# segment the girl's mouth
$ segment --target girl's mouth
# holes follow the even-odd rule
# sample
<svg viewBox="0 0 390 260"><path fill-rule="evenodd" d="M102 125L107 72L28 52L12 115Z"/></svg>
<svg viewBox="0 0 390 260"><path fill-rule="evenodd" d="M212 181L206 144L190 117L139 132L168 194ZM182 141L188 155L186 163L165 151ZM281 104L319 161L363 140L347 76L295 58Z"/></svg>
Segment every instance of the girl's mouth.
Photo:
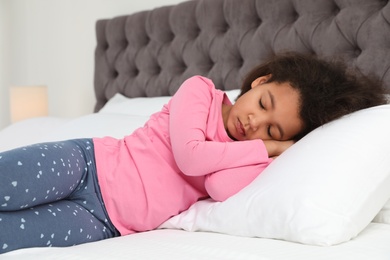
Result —
<svg viewBox="0 0 390 260"><path fill-rule="evenodd" d="M237 132L241 135L245 136L245 129L239 119L237 119L236 126Z"/></svg>

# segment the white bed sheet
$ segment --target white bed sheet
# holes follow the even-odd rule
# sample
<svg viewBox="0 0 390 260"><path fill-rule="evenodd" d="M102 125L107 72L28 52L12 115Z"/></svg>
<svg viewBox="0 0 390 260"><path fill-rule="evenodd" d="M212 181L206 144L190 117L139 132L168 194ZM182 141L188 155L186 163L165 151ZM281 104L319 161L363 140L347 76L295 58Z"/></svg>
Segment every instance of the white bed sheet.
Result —
<svg viewBox="0 0 390 260"><path fill-rule="evenodd" d="M25 145L41 142L56 141L77 138L97 137L110 136L120 138L130 133L135 129L144 124L149 116L144 116L104 113L95 113L72 119L67 119L52 117L35 118L22 121L11 125L0 131L0 152Z"/></svg>
<svg viewBox="0 0 390 260"><path fill-rule="evenodd" d="M371 223L358 237L348 242L335 246L327 247L311 246L278 240L241 237L214 233L198 232L190 232L178 230L158 230L130 235L87 244L64 248L34 248L15 251L2 255L0 259L103 259L188 259L242 259L249 260L253 259L260 260L365 260L390 260L390 225Z"/></svg>
<svg viewBox="0 0 390 260"><path fill-rule="evenodd" d="M71 120L69 119L53 117L43 117L41 118L36 118L28 119L12 124L5 128L0 131L0 152L21 146L30 144L44 140L51 133L58 129L67 122Z"/></svg>

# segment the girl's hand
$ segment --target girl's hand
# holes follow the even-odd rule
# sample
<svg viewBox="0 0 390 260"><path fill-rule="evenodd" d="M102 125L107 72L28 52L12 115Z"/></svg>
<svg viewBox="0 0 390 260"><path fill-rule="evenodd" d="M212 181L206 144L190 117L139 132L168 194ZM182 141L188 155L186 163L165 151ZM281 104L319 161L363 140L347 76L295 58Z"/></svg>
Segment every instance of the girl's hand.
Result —
<svg viewBox="0 0 390 260"><path fill-rule="evenodd" d="M267 140L266 140L264 141L263 141L266 147L268 154L268 155L270 158L274 158L278 156L282 153L288 148L295 143L291 140L285 141Z"/></svg>

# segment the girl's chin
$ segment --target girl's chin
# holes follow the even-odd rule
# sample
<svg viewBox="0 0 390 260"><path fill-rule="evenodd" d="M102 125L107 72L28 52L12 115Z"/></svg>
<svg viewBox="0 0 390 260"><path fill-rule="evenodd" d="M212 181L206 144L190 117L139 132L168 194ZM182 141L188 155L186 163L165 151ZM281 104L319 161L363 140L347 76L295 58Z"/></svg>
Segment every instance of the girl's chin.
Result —
<svg viewBox="0 0 390 260"><path fill-rule="evenodd" d="M238 139L231 135L229 131L227 131L227 135L230 136L228 137L234 141L238 141Z"/></svg>

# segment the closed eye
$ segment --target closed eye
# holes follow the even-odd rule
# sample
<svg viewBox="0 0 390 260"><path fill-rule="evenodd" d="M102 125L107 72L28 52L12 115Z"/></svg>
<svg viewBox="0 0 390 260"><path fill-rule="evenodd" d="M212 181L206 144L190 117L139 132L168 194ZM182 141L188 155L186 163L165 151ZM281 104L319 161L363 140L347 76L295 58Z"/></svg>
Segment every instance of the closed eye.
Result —
<svg viewBox="0 0 390 260"><path fill-rule="evenodd" d="M273 139L271 132L271 125L270 125L266 128L267 132L267 135L271 138ZM265 106L264 106L261 98L259 101L260 108L264 110L266 110Z"/></svg>
<svg viewBox="0 0 390 260"><path fill-rule="evenodd" d="M267 129L267 133L269 137L273 139L271 132L271 126L268 126Z"/></svg>
<svg viewBox="0 0 390 260"><path fill-rule="evenodd" d="M272 138L271 131L271 127L270 125L266 128L267 134L270 138ZM260 108L264 110L266 110L265 106L264 106L261 98L259 101Z"/></svg>
<svg viewBox="0 0 390 260"><path fill-rule="evenodd" d="M262 102L262 99L260 99L259 104L262 109L265 110L265 108Z"/></svg>

